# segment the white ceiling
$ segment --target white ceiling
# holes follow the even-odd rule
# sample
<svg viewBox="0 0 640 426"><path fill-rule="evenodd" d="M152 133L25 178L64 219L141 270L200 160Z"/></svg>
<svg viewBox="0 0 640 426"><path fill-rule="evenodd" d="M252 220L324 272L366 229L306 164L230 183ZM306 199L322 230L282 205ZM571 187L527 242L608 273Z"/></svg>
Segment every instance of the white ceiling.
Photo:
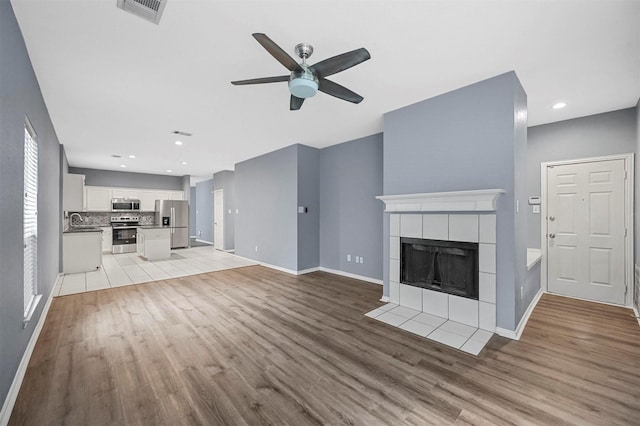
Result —
<svg viewBox="0 0 640 426"><path fill-rule="evenodd" d="M235 163L295 143L324 147L383 131L383 113L515 69L528 95L529 126L635 106L640 96L640 1L532 1L513 0L501 1L324 1L320 0L258 1L168 0L160 25L154 25L116 7L116 0L12 0L47 107L71 166L150 173L204 176L233 167ZM306 101L300 111L290 111L287 83L232 87L231 81L289 73L250 36L255 32L264 32L294 57L293 47L300 42L310 42L315 48L311 63L364 46L370 51L372 59L330 78L365 97L357 106L321 93ZM194 133L179 147L174 145L173 129ZM559 99L569 104L563 111L550 109Z"/></svg>

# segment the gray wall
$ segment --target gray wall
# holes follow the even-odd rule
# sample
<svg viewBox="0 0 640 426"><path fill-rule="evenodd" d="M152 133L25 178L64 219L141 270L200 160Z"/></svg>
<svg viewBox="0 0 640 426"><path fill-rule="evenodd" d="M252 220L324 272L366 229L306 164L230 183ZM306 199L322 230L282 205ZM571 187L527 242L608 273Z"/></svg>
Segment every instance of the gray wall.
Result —
<svg viewBox="0 0 640 426"><path fill-rule="evenodd" d="M235 192L234 171L225 170L214 174L214 190L223 190L224 204L224 220L223 224L224 232L223 250L233 250L235 246L235 219L236 213ZM215 197L214 199L214 209L215 207Z"/></svg>
<svg viewBox="0 0 640 426"><path fill-rule="evenodd" d="M294 145L242 162L235 165L235 177L236 207L240 210L235 219L235 253L239 255L291 270L297 270L297 176L298 147Z"/></svg>
<svg viewBox="0 0 640 426"><path fill-rule="evenodd" d="M527 97L519 82L515 89L514 105L515 109L514 120L515 135L514 152L514 192L516 201L515 228L515 291L514 295L515 311L514 327L516 327L531 302L540 289L540 280L529 277L526 267L527 263L527 212L526 207L528 202L527 189L527 175L526 171L527 161Z"/></svg>
<svg viewBox="0 0 640 426"><path fill-rule="evenodd" d="M196 207L197 209L196 187L194 186L189 189L190 196L189 198L190 202L189 219L189 236L196 236Z"/></svg>
<svg viewBox="0 0 640 426"><path fill-rule="evenodd" d="M59 269L59 249L61 216L60 173L61 165L59 144L30 61L9 0L0 0L0 183L0 236L0 352L0 406L4 402L28 342L41 315L43 307L53 288ZM38 288L43 298L27 327L23 330L23 237L22 233L24 124L25 116L29 118L37 134L39 154L38 239Z"/></svg>
<svg viewBox="0 0 640 426"><path fill-rule="evenodd" d="M85 184L89 186L123 187L130 188L144 188L168 190L185 190L183 177L140 173L126 172L83 168L69 167L69 173L85 175Z"/></svg>
<svg viewBox="0 0 640 426"><path fill-rule="evenodd" d="M320 151L320 266L381 280L383 271L382 229L383 223L383 204L373 197L383 194L383 134L374 135L325 148ZM364 264L355 264L355 256L364 256ZM352 262L347 262L346 257L349 253L352 257Z"/></svg>
<svg viewBox="0 0 640 426"><path fill-rule="evenodd" d="M635 202L634 210L635 216L634 224L635 240L635 265L640 265L640 185L640 161L638 161L638 153L640 153L640 98L635 108L636 127L635 162L635 186L634 190ZM634 274L634 304L637 311L640 311L640 282L635 281L635 271Z"/></svg>
<svg viewBox="0 0 640 426"><path fill-rule="evenodd" d="M196 237L201 240L211 242L213 242L213 179L210 179L196 184L196 202L195 206L196 212Z"/></svg>
<svg viewBox="0 0 640 426"><path fill-rule="evenodd" d="M515 177L515 161L522 159L522 145L526 143L526 122L521 120L514 122L515 112L525 108L526 97L514 72L511 72L384 114L384 135L383 190L385 195L398 194L502 188L507 192L498 199L497 216L497 326L513 330L518 321L515 310L516 280L525 264L516 266L526 254L526 246L516 234L515 200L522 197L521 179ZM389 216L385 213L383 229L384 254L388 254ZM384 294L388 295L388 264L384 264ZM516 167L526 167L525 163Z"/></svg>
<svg viewBox="0 0 640 426"><path fill-rule="evenodd" d="M319 190L319 149L297 144L298 152L298 166L297 206L307 208L307 213L298 213L297 270L299 271L318 267L320 258L319 251L320 213Z"/></svg>
<svg viewBox="0 0 640 426"><path fill-rule="evenodd" d="M595 115L544 125L529 127L528 132L527 163L527 188L528 196L541 196L540 180L541 176L540 166L542 162L566 160L636 152L637 137L636 122L636 108L630 108L617 111ZM528 214L528 241L529 247L540 248L541 242L540 214L532 214L530 206L527 206Z"/></svg>

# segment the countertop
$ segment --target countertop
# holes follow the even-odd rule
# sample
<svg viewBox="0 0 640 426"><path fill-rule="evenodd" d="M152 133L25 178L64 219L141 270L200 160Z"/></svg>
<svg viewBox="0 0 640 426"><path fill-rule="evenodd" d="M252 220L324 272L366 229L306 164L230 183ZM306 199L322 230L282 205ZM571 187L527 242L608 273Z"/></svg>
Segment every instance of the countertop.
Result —
<svg viewBox="0 0 640 426"><path fill-rule="evenodd" d="M537 263L541 260L542 256L542 251L541 249L533 248L528 248L527 251L527 269L529 270Z"/></svg>
<svg viewBox="0 0 640 426"><path fill-rule="evenodd" d="M169 226L155 225L139 225L138 228L143 229L167 229L171 228Z"/></svg>
<svg viewBox="0 0 640 426"><path fill-rule="evenodd" d="M100 228L102 227L86 226L78 226L74 227L70 227L62 233L80 233L93 232L97 232L101 233L104 231Z"/></svg>

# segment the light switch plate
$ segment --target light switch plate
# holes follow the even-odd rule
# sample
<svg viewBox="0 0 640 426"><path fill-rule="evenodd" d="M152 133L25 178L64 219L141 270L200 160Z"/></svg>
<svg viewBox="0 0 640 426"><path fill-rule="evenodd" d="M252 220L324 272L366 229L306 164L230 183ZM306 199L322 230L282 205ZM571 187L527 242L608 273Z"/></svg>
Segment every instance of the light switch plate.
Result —
<svg viewBox="0 0 640 426"><path fill-rule="evenodd" d="M540 214L540 205L533 205L532 208L532 212L535 214Z"/></svg>

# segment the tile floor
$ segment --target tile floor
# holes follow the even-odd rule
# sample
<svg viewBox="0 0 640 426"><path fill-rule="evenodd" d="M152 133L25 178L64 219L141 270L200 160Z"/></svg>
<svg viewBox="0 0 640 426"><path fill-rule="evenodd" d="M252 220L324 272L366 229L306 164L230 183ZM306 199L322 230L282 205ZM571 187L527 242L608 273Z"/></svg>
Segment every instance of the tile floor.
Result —
<svg viewBox="0 0 640 426"><path fill-rule="evenodd" d="M474 355L478 355L492 336L491 332L433 315L395 304L389 303L364 314L369 317L401 329L455 348Z"/></svg>
<svg viewBox="0 0 640 426"><path fill-rule="evenodd" d="M258 264L249 260L224 252L215 249L211 246L172 250L171 259L155 261L148 261L140 257L135 253L115 254L103 254L102 267L95 271L83 273L65 274L58 287L54 291L54 296L61 296L153 281L227 269Z"/></svg>

